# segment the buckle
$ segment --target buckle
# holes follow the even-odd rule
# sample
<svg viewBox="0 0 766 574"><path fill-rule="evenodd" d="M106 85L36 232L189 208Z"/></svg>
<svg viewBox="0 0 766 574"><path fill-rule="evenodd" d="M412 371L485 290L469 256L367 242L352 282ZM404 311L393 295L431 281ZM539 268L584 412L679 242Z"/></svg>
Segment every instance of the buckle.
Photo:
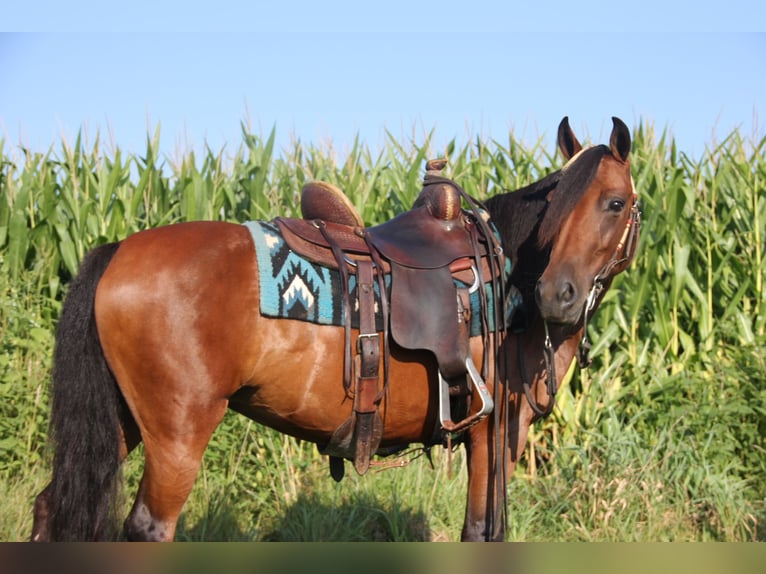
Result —
<svg viewBox="0 0 766 574"><path fill-rule="evenodd" d="M361 354L362 350L362 339L376 339L375 343L379 346L380 334L376 332L377 333L359 334L357 338L357 352Z"/></svg>

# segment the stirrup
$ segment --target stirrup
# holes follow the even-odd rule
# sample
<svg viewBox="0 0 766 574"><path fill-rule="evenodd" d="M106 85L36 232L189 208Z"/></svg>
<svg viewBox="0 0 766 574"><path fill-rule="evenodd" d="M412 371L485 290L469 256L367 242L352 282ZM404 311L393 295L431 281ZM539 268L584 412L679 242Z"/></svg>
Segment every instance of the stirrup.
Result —
<svg viewBox="0 0 766 574"><path fill-rule="evenodd" d="M474 364L472 358L468 357L465 363L467 373L469 377L469 389L470 391L472 382L478 392L481 402L481 408L475 413L456 423L451 418L451 413L449 395L449 384L443 377L440 370L438 373L439 379L440 422L443 429L449 432L459 432L479 422L494 410L494 402L480 374Z"/></svg>

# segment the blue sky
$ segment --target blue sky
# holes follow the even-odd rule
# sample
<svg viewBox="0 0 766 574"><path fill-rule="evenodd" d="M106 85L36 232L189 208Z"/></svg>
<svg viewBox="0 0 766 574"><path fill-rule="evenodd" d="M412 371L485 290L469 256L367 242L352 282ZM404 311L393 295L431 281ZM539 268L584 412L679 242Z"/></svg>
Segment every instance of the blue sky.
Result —
<svg viewBox="0 0 766 574"><path fill-rule="evenodd" d="M340 154L351 146L355 134L374 149L385 142L386 130L405 143L410 138L420 144L433 129L435 148L454 138L460 146L478 135L505 141L510 130L528 142L544 136L550 147L559 121L566 114L582 139L605 140L615 114L632 126L643 120L671 133L682 150L697 156L713 141L738 128L757 139L766 135L766 32L766 2L732 0L705 8L697 2L645 0L636 4L532 2L360 2L266 3L219 0L200 9L173 2L136 0L124 5L100 2L18 2L3 8L0 30L32 33L0 34L0 134L7 148L22 145L44 151L64 138L71 141L80 129L93 141L95 134L129 152L143 152L147 133L160 125L164 152L239 147L241 121L249 121L255 134L266 134L275 126L280 147L297 138L308 144L331 143Z"/></svg>

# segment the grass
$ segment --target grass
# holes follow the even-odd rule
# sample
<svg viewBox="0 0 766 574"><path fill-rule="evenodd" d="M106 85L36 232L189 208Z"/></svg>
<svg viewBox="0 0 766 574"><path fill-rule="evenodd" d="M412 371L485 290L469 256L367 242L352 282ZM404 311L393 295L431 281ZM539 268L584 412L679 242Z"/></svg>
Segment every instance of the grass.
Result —
<svg viewBox="0 0 766 574"><path fill-rule="evenodd" d="M686 156L669 137L641 124L634 129L633 170L644 219L637 258L627 272L619 276L590 325L594 364L586 371L575 371L552 418L532 429L526 454L509 485L510 509L509 540L610 541L706 540L743 541L766 539L766 314L764 224L766 220L766 140L745 139L737 130L697 159ZM515 189L553 170L559 160L540 145L523 146L510 134L507 142L476 140L461 146L454 141L437 151L428 142L403 144L392 137L376 156L359 140L341 164L329 150L296 142L290 150L274 150L274 132L257 137L243 126L242 142L230 155L210 150L169 160L158 155L160 133L149 134L145 154L130 154L77 140L41 153L12 149L0 140L0 530L0 540L25 540L30 533L32 500L47 480L50 458L45 442L53 332L66 286L83 255L94 246L149 227L191 219L243 220L293 214L301 184L311 179L325 179L344 189L369 224L380 222L409 207L417 193L426 157L447 156L449 174L480 199L499 189ZM314 448L230 413L215 434L177 531L178 540L458 540L465 503L465 473L462 449L454 453L450 472L446 453L438 449L404 467L357 476L351 468L340 485L331 480L327 463ZM131 502L140 474L140 448L125 464L125 505Z"/></svg>

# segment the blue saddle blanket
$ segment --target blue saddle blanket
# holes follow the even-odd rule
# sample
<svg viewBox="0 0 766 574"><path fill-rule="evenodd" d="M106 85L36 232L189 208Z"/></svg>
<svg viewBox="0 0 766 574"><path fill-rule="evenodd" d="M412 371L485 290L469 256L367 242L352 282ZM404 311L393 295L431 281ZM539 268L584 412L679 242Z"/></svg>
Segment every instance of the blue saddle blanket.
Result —
<svg viewBox="0 0 766 574"><path fill-rule="evenodd" d="M259 272L260 300L260 313L265 316L306 321L324 325L343 326L345 322L340 276L339 272L310 261L295 253L288 247L275 223L263 221L252 221L244 223L250 232L254 242ZM481 335L481 319L478 289L470 295L471 311L471 336ZM513 289L506 303L506 324L510 324L510 316L521 303L520 294ZM356 277L352 274L349 278L350 302L355 300ZM494 305L492 290L488 283L485 287L490 308ZM352 325L358 328L358 314L352 312ZM382 332L382 318L378 313L377 324L378 330ZM385 279L386 290L390 290L390 274ZM510 261L506 260L506 278L510 273ZM380 294L376 283L376 300ZM494 313L489 313L491 323Z"/></svg>

